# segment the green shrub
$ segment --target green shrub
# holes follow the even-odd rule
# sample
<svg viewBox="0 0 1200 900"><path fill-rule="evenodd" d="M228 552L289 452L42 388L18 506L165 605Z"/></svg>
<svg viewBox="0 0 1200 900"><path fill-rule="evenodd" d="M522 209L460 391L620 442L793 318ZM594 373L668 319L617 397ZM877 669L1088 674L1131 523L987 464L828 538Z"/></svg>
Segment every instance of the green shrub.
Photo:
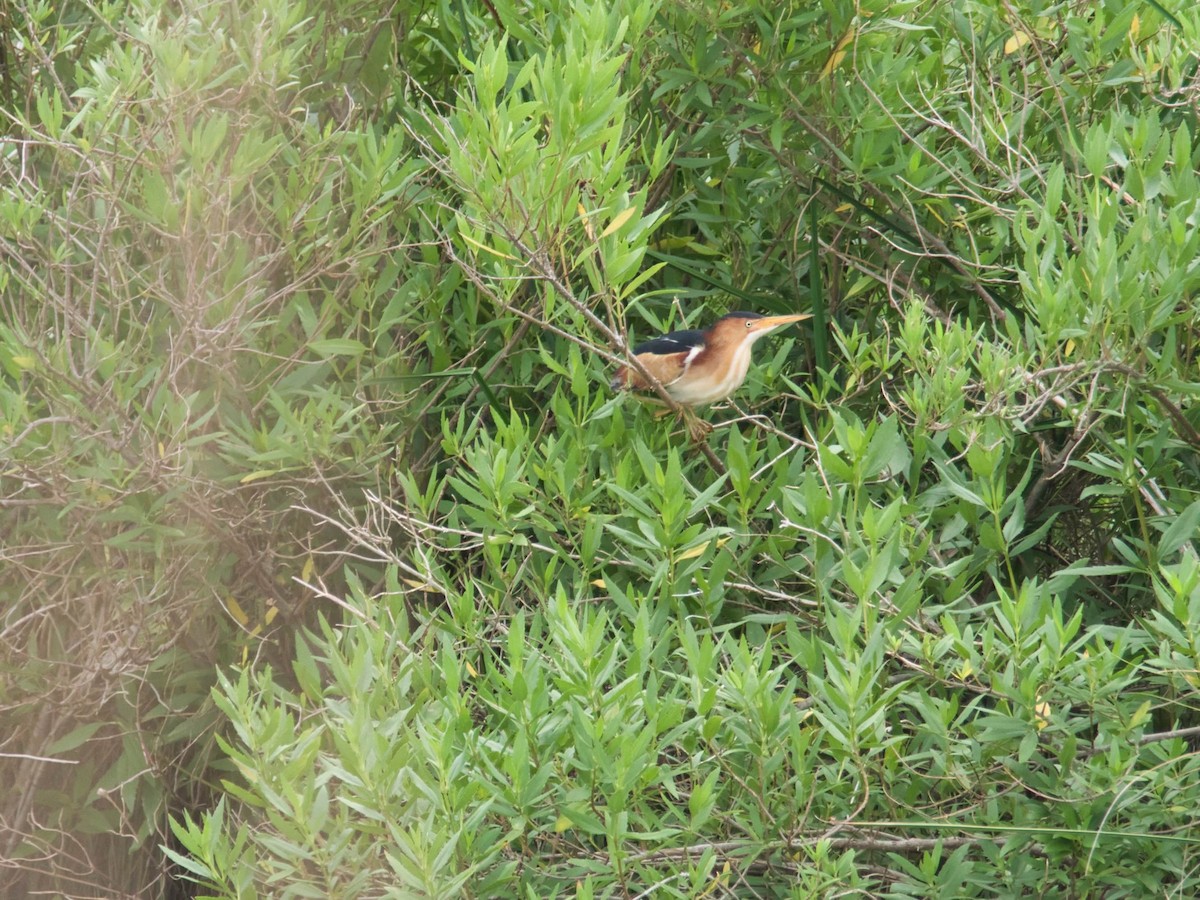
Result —
<svg viewBox="0 0 1200 900"><path fill-rule="evenodd" d="M0 196L0 475L5 496L2 774L21 787L4 806L3 856L25 890L163 893L168 883L209 896L826 896L1194 893L1195 722L1200 604L1195 396L1196 14L1136 3L1050 8L979 3L705 7L631 0L616 4L433 4L383 12L360 2L213 3L186 10L134 3L18 8L3 46L8 188ZM648 404L604 387L625 343L731 309L813 311L813 322L760 346L750 378L703 447Z"/></svg>

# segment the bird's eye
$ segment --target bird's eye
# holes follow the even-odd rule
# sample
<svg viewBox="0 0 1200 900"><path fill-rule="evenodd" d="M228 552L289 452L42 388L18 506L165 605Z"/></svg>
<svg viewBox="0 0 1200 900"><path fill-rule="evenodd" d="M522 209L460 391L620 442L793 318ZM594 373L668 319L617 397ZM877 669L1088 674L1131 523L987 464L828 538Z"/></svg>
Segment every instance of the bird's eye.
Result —
<svg viewBox="0 0 1200 900"><path fill-rule="evenodd" d="M748 319L745 323L745 327L748 329L752 328L753 320Z"/></svg>

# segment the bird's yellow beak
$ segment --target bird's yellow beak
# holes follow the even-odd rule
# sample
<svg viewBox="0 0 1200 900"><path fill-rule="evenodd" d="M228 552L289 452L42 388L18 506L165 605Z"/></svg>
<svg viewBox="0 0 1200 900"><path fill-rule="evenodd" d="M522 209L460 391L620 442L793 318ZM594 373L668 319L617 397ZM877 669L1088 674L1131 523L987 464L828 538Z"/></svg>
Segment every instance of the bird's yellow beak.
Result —
<svg viewBox="0 0 1200 900"><path fill-rule="evenodd" d="M767 333L784 326L805 320L811 318L811 314L800 314L798 315L770 316L752 320L750 331Z"/></svg>

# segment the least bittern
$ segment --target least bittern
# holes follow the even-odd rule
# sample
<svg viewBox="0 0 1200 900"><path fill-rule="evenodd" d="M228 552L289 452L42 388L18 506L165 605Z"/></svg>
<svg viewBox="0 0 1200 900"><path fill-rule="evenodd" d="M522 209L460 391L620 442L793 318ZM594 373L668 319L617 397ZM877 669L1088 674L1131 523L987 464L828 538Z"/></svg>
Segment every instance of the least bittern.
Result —
<svg viewBox="0 0 1200 900"><path fill-rule="evenodd" d="M691 417L688 423L692 437L698 439L711 427L695 418L692 410L728 397L741 386L747 376L753 344L768 334L784 326L810 318L809 315L764 316L748 312L733 312L721 317L710 329L674 331L635 346L632 351L645 370L661 384L668 396L685 408ZM623 367L612 380L613 389L648 389L652 386L632 367Z"/></svg>

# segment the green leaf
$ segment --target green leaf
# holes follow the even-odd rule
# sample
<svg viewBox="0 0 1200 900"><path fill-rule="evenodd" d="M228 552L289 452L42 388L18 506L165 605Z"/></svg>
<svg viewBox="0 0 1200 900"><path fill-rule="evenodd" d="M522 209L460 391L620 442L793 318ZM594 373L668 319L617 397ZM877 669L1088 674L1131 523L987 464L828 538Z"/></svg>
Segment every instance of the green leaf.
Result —
<svg viewBox="0 0 1200 900"><path fill-rule="evenodd" d="M320 357L327 358L341 356L358 357L367 351L366 345L355 339L344 338L315 339L308 343L309 348Z"/></svg>
<svg viewBox="0 0 1200 900"><path fill-rule="evenodd" d="M1200 499L1189 504L1171 523L1160 539L1158 550L1159 557L1164 558L1174 553L1194 539L1197 529L1200 524Z"/></svg>
<svg viewBox="0 0 1200 900"><path fill-rule="evenodd" d="M102 721L86 723L76 727L67 734L53 742L43 751L46 756L56 756L73 750L85 743L99 730L107 723Z"/></svg>

